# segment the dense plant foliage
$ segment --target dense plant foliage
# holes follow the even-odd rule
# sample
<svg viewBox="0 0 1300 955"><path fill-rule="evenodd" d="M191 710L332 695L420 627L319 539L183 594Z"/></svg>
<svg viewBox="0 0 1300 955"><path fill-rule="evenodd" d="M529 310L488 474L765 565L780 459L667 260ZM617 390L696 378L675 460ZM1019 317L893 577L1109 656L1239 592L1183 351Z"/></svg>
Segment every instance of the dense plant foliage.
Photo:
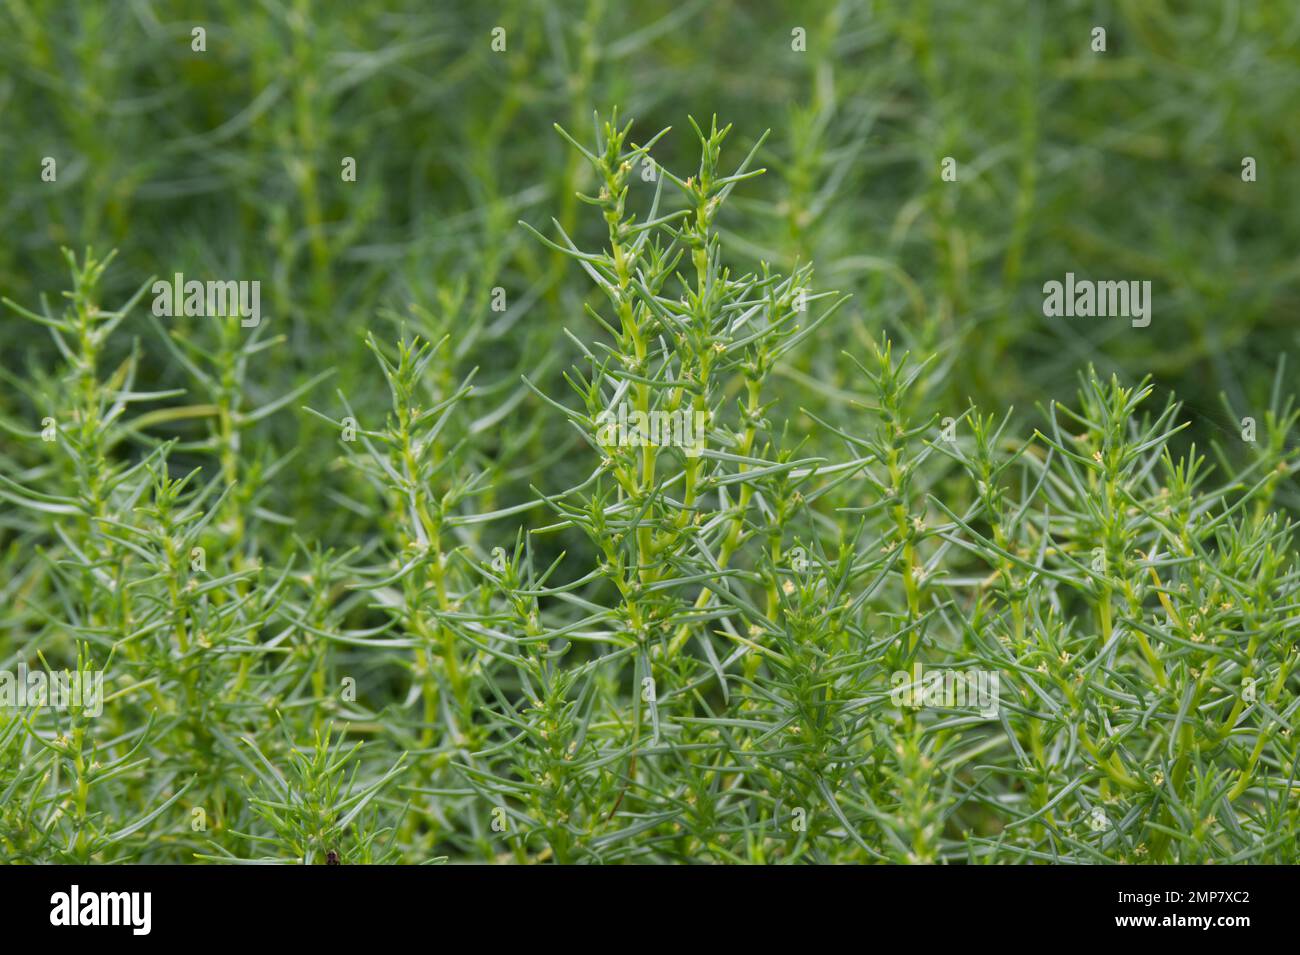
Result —
<svg viewBox="0 0 1300 955"><path fill-rule="evenodd" d="M271 31L234 3L209 25L210 57L189 53L190 23L127 4L144 47L114 47L100 12L78 11L69 34L122 54L80 57L20 2L6 12L25 123L57 101L63 173L2 211L26 236L0 257L5 299L0 437L0 666L103 671L103 707L0 706L0 861L428 862L1296 862L1297 694L1294 407L1275 323L1295 285L1279 184L1227 175L1189 163L1221 197L1184 196L1180 232L1136 267L1172 287L1150 329L1045 319L1042 280L1126 261L1142 233L1108 204L1057 212L1093 163L1110 168L1146 211L1165 164L1218 119L1262 156L1295 158L1272 87L1241 102L1232 70L1210 91L1236 104L1220 116L1170 98L1164 139L1120 125L1083 160L1060 141L1098 122L1127 63L1178 84L1182 32L1218 26L1129 11L1112 21L1114 59L1082 66L1091 16L1072 4L1050 28L1039 11L996 67L958 45L940 13L834 4L808 19L809 48L781 71L739 70L741 92L688 71L661 93L642 92L677 69L727 57L679 46L693 20L769 41L778 60L800 15L754 24L733 7L676 6L617 31L600 3L576 21L543 4L505 10L507 49L493 52L487 22L435 29L419 13L260 11ZM177 274L262 279L265 317L160 315L154 281ZM1295 77L1269 29L1295 17L1266 4L1215 36ZM1015 108L971 126L965 70ZM993 692L954 701L925 672L990 677ZM167 130L150 165L117 147L143 130L145 111ZM792 87L804 91L769 139L746 98L770 105ZM224 56L245 64L237 113L209 73ZM619 97L654 115L688 100L672 130L619 119ZM374 134L422 115L445 139L404 129L381 151ZM1216 238L1195 225L1218 200L1231 211ZM953 152L978 171L945 183L938 160ZM449 60L442 82L421 87L420 59ZM994 36L984 13L961 6L972 36ZM141 208L188 204L182 227ZM357 181L339 180L339 157L356 155ZM864 50L891 52L879 67L856 64ZM718 104L741 114L734 127L710 117ZM44 264L66 243L58 283Z"/></svg>

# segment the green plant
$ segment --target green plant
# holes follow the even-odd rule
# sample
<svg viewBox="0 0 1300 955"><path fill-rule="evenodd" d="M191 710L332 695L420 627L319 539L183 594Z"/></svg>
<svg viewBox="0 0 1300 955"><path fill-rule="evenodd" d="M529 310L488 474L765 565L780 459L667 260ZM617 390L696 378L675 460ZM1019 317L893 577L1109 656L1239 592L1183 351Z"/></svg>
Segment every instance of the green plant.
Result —
<svg viewBox="0 0 1300 955"><path fill-rule="evenodd" d="M587 173L565 167L599 232L566 214L531 239L547 256L536 298L555 308L564 262L592 283L562 331L576 365L557 377L547 361L474 367L475 343L496 333L484 280L447 284L400 316L395 341L367 333L370 373L351 372L333 401L314 395L324 372L272 393L258 379L282 339L213 315L211 337L135 315L148 283L112 311L102 307L107 261L67 254L72 286L63 310L6 305L49 335L61 360L28 375L29 408L0 418L11 444L1 476L5 625L0 671L30 663L104 672L103 712L85 706L0 708L0 860L13 861L424 862L448 858L529 862L1296 862L1297 651L1290 635L1300 591L1293 524L1281 498L1300 460L1288 438L1297 420L1280 364L1255 442L1217 447L1215 467L1185 439L1180 405L1153 405L1153 385L1084 371L1074 403L1044 402L1032 434L1014 414L951 404L954 352L935 347L918 359L844 318L848 297L817 288L811 265L745 267L729 222L763 141L728 162L730 127L692 125L701 158L684 178L656 159L669 130L640 141L612 115L588 145L561 129ZM185 388L141 385L143 346L122 331L137 326L187 378ZM266 437L295 422L338 434L327 457L310 442L287 454ZM994 695L953 700L924 673L996 676ZM320 514L282 513L284 481L309 481ZM809 374L800 356L838 335L834 374ZM314 274L327 299L329 245Z"/></svg>

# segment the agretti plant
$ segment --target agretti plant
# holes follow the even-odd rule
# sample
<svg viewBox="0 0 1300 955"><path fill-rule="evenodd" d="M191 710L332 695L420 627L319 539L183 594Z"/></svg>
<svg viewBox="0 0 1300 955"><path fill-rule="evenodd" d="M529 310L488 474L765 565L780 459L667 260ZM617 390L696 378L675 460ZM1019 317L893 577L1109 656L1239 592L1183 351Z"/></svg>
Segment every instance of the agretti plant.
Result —
<svg viewBox="0 0 1300 955"><path fill-rule="evenodd" d="M139 295L110 310L101 303L106 261L68 256L72 287L63 310L7 304L50 336L62 361L5 379L26 389L23 415L4 418L0 671L41 664L103 672L103 707L0 706L0 860L28 862L886 862L901 863L1296 862L1297 529L1280 503L1298 464L1281 367L1255 443L1207 454L1185 440L1183 407L1155 401L1153 384L1083 370L1074 402L1045 402L1030 427L1009 408L951 407L950 356L896 346L844 296L818 288L810 263L784 269L749 259L734 196L759 186L761 141L732 155L732 127L691 123L699 164L677 175L659 161L671 131L640 139L614 114L585 137L559 130L577 163L562 178L580 189L549 226L519 230L546 258L533 309L563 330L566 391L541 357L518 375L506 360L480 368L473 341L492 341L490 295L446 285L395 333L364 336L370 369L322 399L313 374L268 396L255 383L280 339L217 315L210 340L139 314ZM281 439L304 422L338 437L334 464L308 473ZM186 387L154 388L135 331L171 357ZM583 309L560 314L556 285L556 260L588 282ZM282 481L311 482L317 514L277 513ZM824 380L811 382L799 355L831 338L840 354Z"/></svg>

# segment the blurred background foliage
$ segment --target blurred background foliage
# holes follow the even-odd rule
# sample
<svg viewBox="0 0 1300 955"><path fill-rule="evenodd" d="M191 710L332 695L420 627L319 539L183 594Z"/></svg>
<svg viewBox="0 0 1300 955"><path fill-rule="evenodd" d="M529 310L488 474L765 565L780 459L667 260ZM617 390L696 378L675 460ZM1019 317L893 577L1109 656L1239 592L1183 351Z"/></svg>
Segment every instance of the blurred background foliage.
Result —
<svg viewBox="0 0 1300 955"><path fill-rule="evenodd" d="M262 326L254 337L226 321L152 318L147 294L104 346L101 378L136 353L135 391L165 393L104 452L123 464L172 439L168 473L221 474L234 489L215 508L226 568L309 568L289 602L298 640L383 619L351 591L355 574L324 552L359 547L362 561L402 534L397 509L342 457L337 430L302 406L378 429L395 402L365 338L390 346L405 331L445 343L422 368L420 401L448 402L473 371L474 386L435 448L444 487L473 474L449 536L479 558L552 520L541 504L499 523L474 519L583 483L595 463L590 447L537 392L576 405L564 376L602 334L583 308L601 299L582 269L520 228L520 219L553 236L552 216L581 249L603 248L606 223L575 196L599 189L589 165L552 129L557 122L590 144L593 113L633 118L638 143L671 125L653 155L682 179L695 168L700 146L686 118L732 124L721 166L731 171L769 129L756 161L768 172L737 187L719 218L726 258L734 272L815 264L814 291L851 293L848 303L775 369L770 417L802 454L845 457L832 428L862 434L867 383L854 360L887 334L897 352L929 360L905 419L960 418L973 404L1025 436L1043 421L1035 406L1072 398L1085 365L1130 384L1153 375L1158 405L1175 392L1191 425L1173 443L1220 441L1244 459L1239 418L1264 416L1278 361L1300 336L1300 193L1294 188L1300 133L1300 6L1287 1L1206 3L1169 0L912 0L908 2L501 2L457 4L410 0L55 3L4 0L0 15L0 297L58 312L69 275L59 248L117 250L98 304L114 310L154 276L261 281ZM31 438L63 389L55 340L9 309L0 311L0 473L31 487L50 474L50 448ZM21 593L60 594L56 575L22 570L54 532L0 501L5 652L61 645L63 623ZM185 706L166 717L190 736L158 757L180 781L199 767L205 806L241 805L214 753L240 749L219 733L259 725L242 663L230 678L235 702L211 730ZM1098 280L1150 280L1154 296L1151 326L1135 330L1125 319L1044 318L1042 285L1070 273ZM528 536L538 569L567 553L569 581L601 560L588 538L572 529ZM324 682L304 696L295 655L273 681L320 735ZM409 686L396 668L365 657L369 695L390 703ZM451 843L457 852L492 854L481 820ZM291 764L302 787L334 797L319 765ZM431 793L448 794L441 751L421 764ZM249 618L272 619L282 595L263 587ZM871 489L847 485L825 507L859 507ZM654 187L634 177L632 206L645 210ZM1296 509L1295 481L1283 480L1275 500ZM301 834L275 818L269 824L292 849ZM391 738L403 753L420 748L401 726ZM225 607L238 617L244 592L236 580ZM940 179L943 158L957 160L958 181ZM962 511L971 493L956 480L952 506ZM1096 26L1108 31L1105 54L1089 45ZM1257 181L1242 182L1242 158L1256 160ZM57 161L57 181L41 181L46 156ZM341 179L344 157L356 159L356 182ZM167 676L190 705L188 677ZM153 806L151 780L130 797ZM806 30L806 52L791 49L794 29ZM494 28L505 28L506 51L491 48ZM192 50L194 28L206 30L206 50ZM124 798L103 811L137 816ZM1296 392L1294 373L1284 371L1279 392ZM337 661L363 659L346 645Z"/></svg>
<svg viewBox="0 0 1300 955"><path fill-rule="evenodd" d="M769 171L730 202L722 226L736 265L815 263L817 288L852 292L853 300L783 371L787 379L853 390L854 369L840 355L886 330L905 348L939 355L948 369L936 407L1032 410L1033 403L1072 392L1075 370L1089 362L1132 379L1147 373L1185 400L1199 438L1236 433L1218 394L1238 409L1262 408L1277 355L1294 347L1300 298L1300 196L1294 186L1300 126L1278 120L1293 113L1300 82L1300 10L1290 3L1066 2L606 3L173 3L51 4L14 0L0 7L0 230L0 292L28 304L67 285L59 245L120 252L105 281L107 302L124 299L150 275L260 279L268 332L286 339L249 360L246 402L254 408L325 368L335 372L311 397L341 389L361 413L388 401L360 341L367 330L391 339L398 325L453 340L448 381L477 366L483 412L511 399L509 415L527 421L542 410L531 392L515 393L521 372L554 394L577 352L561 329L582 326L588 279L523 232L519 218L544 228L552 213L579 242L599 236L599 218L581 216L574 191L591 185L585 164L551 129L556 121L587 139L593 111L619 107L643 135L674 125L655 153L669 169L688 169L696 146L685 116L731 122L733 162L770 127L759 161ZM1121 320L1043 318L1042 284L1069 271L1081 277L1153 281L1153 324L1139 331ZM259 421L255 441L281 452L295 447L304 474L325 473L337 449L321 424L297 413ZM191 386L141 314L123 327L139 339L147 387ZM348 520L346 511L318 508L320 486L292 480L267 489L276 511L310 523ZM0 328L6 371L46 362L54 347L9 313ZM531 432L537 460L560 466L576 440L556 420ZM21 388L4 388L0 408L12 420L39 415ZM185 334L216 350L217 328L190 318ZM497 492L524 494L529 474L507 468ZM942 157L958 160L958 183L940 181ZM1105 26L1108 52L1091 52L1090 31ZM356 158L357 182L341 181L341 157ZM491 312L491 289L506 289L508 312ZM1256 158L1257 182L1241 181L1242 157ZM57 182L40 180L44 156L57 159ZM190 49L193 27L206 28L206 53ZM507 52L491 50L490 31L505 27ZM807 52L791 51L793 28L806 29ZM180 421L200 438L204 422Z"/></svg>

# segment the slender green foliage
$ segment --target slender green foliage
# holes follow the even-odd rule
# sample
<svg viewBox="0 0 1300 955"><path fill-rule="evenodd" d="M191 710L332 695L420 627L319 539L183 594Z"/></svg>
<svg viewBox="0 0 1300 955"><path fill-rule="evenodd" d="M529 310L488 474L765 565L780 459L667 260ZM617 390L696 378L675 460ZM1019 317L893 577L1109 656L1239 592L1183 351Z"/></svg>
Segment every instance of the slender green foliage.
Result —
<svg viewBox="0 0 1300 955"><path fill-rule="evenodd" d="M1083 370L1074 402L1045 401L1032 428L1010 413L948 407L951 360L897 350L887 334L843 338L837 379L798 389L800 355L842 332L847 297L820 286L811 264L745 266L725 222L756 176L762 143L733 152L730 127L690 124L699 162L681 175L655 157L676 133L641 138L615 115L597 123L593 142L560 128L590 184L576 198L597 229L567 215L520 232L591 286L561 325L573 359L560 391L548 367L477 370L465 341L493 335L482 289L451 285L363 340L371 362L365 401L322 391L323 372L268 396L254 378L281 340L218 315L211 349L140 313L145 288L109 310L102 292L108 261L67 254L71 287L62 310L7 302L13 315L49 335L60 358L29 376L40 429L8 416L2 425L21 450L0 478L5 505L7 628L0 663L103 673L102 703L0 709L0 857L6 861L422 862L457 859L533 862L1295 862L1298 595L1294 524L1279 497L1299 462L1288 437L1298 418L1279 373L1250 455L1216 447L1217 465L1183 439L1184 410L1151 385ZM316 474L249 436L285 421L331 433L332 459ZM309 482L316 505L346 517L307 536L271 505L282 480ZM188 376L184 387L149 389L129 326L148 334ZM328 296L330 241L308 230L321 296ZM984 680L956 698L953 674Z"/></svg>

